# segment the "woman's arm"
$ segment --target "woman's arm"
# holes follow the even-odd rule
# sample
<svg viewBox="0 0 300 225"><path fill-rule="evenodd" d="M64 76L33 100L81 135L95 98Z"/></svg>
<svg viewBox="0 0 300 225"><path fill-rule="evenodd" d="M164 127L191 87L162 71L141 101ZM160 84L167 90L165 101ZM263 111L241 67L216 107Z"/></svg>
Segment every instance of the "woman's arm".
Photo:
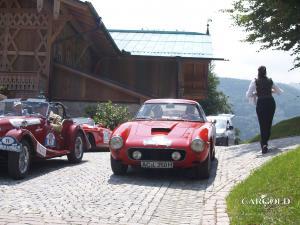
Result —
<svg viewBox="0 0 300 225"><path fill-rule="evenodd" d="M246 96L248 99L249 103L254 104L255 106L257 97L256 94L256 87L255 80L252 80L250 84L247 93L246 91Z"/></svg>
<svg viewBox="0 0 300 225"><path fill-rule="evenodd" d="M274 82L273 84L272 89L272 93L278 94L278 95L284 92L283 91L281 88L279 88Z"/></svg>
<svg viewBox="0 0 300 225"><path fill-rule="evenodd" d="M246 96L247 98L251 98L256 96L256 87L254 79L253 82L252 80L249 86L247 93L246 91Z"/></svg>

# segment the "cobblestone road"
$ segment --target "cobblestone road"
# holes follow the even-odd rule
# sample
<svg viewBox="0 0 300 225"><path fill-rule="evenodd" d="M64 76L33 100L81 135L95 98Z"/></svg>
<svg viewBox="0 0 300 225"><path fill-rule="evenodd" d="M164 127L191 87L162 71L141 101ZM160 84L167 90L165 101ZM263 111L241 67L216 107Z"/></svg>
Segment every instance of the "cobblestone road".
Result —
<svg viewBox="0 0 300 225"><path fill-rule="evenodd" d="M248 176L251 171L272 157L282 152L293 148L300 143L300 137L271 141L272 152L262 156L258 144L242 145L230 147L217 147L217 158L213 164L213 172L210 179L200 181L187 179L181 171L145 171L131 170L126 176L120 177L112 175L110 168L108 152L89 152L84 155L84 162L78 165L69 165L65 158L51 160L41 163L35 163L27 179L20 181L14 181L9 178L4 168L0 168L0 224L129 224L201 224L205 225L210 224L225 225L230 222L226 213L225 197L234 184Z"/></svg>

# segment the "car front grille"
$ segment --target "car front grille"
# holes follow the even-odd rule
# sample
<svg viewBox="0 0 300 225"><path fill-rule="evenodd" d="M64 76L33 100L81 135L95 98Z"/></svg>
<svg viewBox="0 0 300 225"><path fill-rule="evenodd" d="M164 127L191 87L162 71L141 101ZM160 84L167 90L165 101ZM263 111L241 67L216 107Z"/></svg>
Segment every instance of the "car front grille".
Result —
<svg viewBox="0 0 300 225"><path fill-rule="evenodd" d="M142 157L138 160L146 160L165 161L173 161L172 156L171 156L174 151L178 152L181 154L181 158L177 161L181 161L185 159L186 151L184 150L173 149L157 148L132 148L128 149L128 155L130 159L135 160L132 156L133 152L137 150L141 152L142 153Z"/></svg>

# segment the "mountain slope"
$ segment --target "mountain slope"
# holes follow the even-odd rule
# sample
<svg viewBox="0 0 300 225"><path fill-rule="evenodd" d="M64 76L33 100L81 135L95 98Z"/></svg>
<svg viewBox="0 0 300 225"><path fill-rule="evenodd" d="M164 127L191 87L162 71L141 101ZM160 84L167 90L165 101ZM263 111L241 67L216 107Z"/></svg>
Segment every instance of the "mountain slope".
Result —
<svg viewBox="0 0 300 225"><path fill-rule="evenodd" d="M241 132L240 137L243 140L249 139L259 133L259 127L255 110L255 106L248 103L248 101L245 96L247 90L251 80L243 80L231 78L219 78L220 82L218 89L219 90L229 97L229 102L232 104L234 113L236 115L233 120L235 127L239 128ZM285 91L281 96L274 95L275 100L277 105L276 110L274 117L273 124L277 123L280 121L288 119L300 115L300 90L294 88L289 85L280 83L277 85Z"/></svg>
<svg viewBox="0 0 300 225"><path fill-rule="evenodd" d="M270 139L274 139L286 137L299 136L300 134L300 117L295 117L290 119L281 121L273 126L272 129L272 133ZM250 139L248 143L253 142L259 141L260 137L260 135L256 135L256 136Z"/></svg>

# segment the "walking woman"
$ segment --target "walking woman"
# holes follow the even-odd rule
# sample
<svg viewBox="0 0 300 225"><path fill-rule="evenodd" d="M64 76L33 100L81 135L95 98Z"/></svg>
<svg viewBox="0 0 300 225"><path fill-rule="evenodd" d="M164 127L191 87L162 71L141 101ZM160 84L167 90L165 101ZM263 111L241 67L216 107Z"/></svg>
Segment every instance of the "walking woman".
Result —
<svg viewBox="0 0 300 225"><path fill-rule="evenodd" d="M260 142L263 155L268 152L268 142L271 134L271 130L272 122L276 107L275 101L271 93L281 94L283 92L271 79L267 77L266 67L261 65L258 69L258 77L250 83L248 90L246 94L250 101L256 104L256 110L260 128L260 134L261 138Z"/></svg>

